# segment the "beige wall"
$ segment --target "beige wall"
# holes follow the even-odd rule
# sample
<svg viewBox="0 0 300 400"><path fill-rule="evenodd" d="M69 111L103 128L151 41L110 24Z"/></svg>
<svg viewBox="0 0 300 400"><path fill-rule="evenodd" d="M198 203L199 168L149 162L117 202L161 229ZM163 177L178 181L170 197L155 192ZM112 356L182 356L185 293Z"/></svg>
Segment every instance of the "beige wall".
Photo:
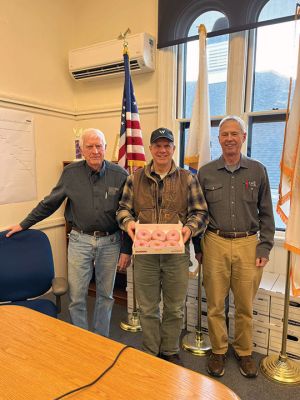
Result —
<svg viewBox="0 0 300 400"><path fill-rule="evenodd" d="M107 159L111 158L120 123L120 107L122 99L123 85L123 77L91 82L75 82L68 73L68 50L96 42L113 39L130 27L132 33L148 32L156 37L157 25L157 0L138 1L130 0L123 1L117 0L110 2L98 0L0 0L0 47L1 51L0 78L0 107L24 110L33 114L35 135L37 178L37 199L33 201L13 204L0 205L0 230L19 222L51 189L57 181L61 172L63 160L74 159L74 137L73 128L97 127L103 130L106 135L108 144ZM148 144L149 134L157 125L157 72L132 77L140 112L145 144ZM63 223L63 206L57 212L37 226L44 230L51 240L57 273L66 274L64 230Z"/></svg>
<svg viewBox="0 0 300 400"><path fill-rule="evenodd" d="M138 1L134 0L116 0L109 2L94 0L75 0L75 11L78 17L76 24L81 28L76 30L76 47L82 46L96 42L107 40L116 39L121 32L125 32L129 26L132 34L143 32L150 33L156 37L157 27L157 0ZM79 110L94 109L100 109L120 107L123 88L123 78L120 77L112 79L100 80L92 82L76 82L76 94L77 106ZM133 76L133 81L138 105L153 104L157 102L156 73L149 73L138 76Z"/></svg>
<svg viewBox="0 0 300 400"><path fill-rule="evenodd" d="M1 12L0 35L1 60L0 89L0 97L5 99L20 100L24 102L72 111L74 107L74 84L68 77L67 70L68 60L66 51L72 43L75 14L70 0L13 0L9 1L1 0L0 5Z"/></svg>
<svg viewBox="0 0 300 400"><path fill-rule="evenodd" d="M76 21L75 40L76 48L101 41L116 39L120 33L125 31L129 26L132 34L144 32L157 36L157 0L138 1L134 0L115 0L111 3L97 0L74 0L74 9L77 16ZM120 113L122 98L124 77L116 77L112 79L103 79L87 82L75 82L76 113L86 113L85 119L80 126L98 125L106 133L108 144L108 157L109 159L120 127ZM145 145L149 140L149 133L156 128L157 120L157 72L132 76L133 83L140 114Z"/></svg>

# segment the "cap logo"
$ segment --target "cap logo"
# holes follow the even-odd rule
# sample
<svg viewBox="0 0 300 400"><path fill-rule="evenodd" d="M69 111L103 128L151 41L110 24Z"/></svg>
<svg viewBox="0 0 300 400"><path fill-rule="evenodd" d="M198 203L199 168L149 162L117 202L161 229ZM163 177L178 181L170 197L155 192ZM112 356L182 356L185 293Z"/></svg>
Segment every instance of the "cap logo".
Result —
<svg viewBox="0 0 300 400"><path fill-rule="evenodd" d="M159 133L164 134L165 132L165 130L159 130Z"/></svg>

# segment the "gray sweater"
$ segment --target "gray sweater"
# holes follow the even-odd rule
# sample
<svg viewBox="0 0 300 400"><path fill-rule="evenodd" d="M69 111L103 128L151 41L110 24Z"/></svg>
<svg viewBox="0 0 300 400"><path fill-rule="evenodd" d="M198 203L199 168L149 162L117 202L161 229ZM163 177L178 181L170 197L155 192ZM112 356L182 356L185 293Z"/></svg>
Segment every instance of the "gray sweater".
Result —
<svg viewBox="0 0 300 400"><path fill-rule="evenodd" d="M86 160L72 163L65 167L58 182L49 195L44 198L28 215L20 224L24 230L54 213L59 207L65 199L68 199L65 214L66 218L71 225L85 232L89 232L97 230L112 233L116 232L119 228L116 219L116 213L126 179L128 174L124 169L119 166L109 162L105 161L102 168L99 173L96 173L87 165ZM126 253L130 253L130 245L128 241L125 249L120 250Z"/></svg>
<svg viewBox="0 0 300 400"><path fill-rule="evenodd" d="M257 247L257 257L268 257L273 244L275 229L270 187L266 168L259 162L242 155L239 168L232 172L225 168L223 156L201 167L198 173L198 177L208 206L209 216L209 227L227 232L259 232L259 243Z"/></svg>

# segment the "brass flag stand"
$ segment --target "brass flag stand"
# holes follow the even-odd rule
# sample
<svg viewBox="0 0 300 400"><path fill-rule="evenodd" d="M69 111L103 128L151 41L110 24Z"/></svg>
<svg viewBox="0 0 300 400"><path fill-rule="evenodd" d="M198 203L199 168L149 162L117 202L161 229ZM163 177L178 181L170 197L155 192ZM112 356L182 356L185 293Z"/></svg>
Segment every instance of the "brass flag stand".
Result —
<svg viewBox="0 0 300 400"><path fill-rule="evenodd" d="M290 297L290 271L291 273L290 260L291 256L290 251L288 251L287 264L286 283L285 288L284 311L283 322L282 345L279 355L270 355L262 359L260 365L261 372L269 379L276 382L284 384L295 385L300 384L300 365L294 361L289 359L286 353L286 345L288 326L289 299Z"/></svg>
<svg viewBox="0 0 300 400"><path fill-rule="evenodd" d="M132 264L132 268L133 278L132 276L133 288L132 292L133 300L133 312L129 314L128 313L128 317L127 321L122 321L120 324L121 329L122 329L129 332L137 332L142 330L140 323L139 317L139 313L137 307L135 292L135 288L134 269L134 260L133 260Z"/></svg>
<svg viewBox="0 0 300 400"><path fill-rule="evenodd" d="M198 268L198 310L196 331L189 333L185 335L182 341L182 345L183 349L190 352L195 355L200 356L204 356L209 352L211 348L209 340L207 335L203 335L202 330L202 271L202 265L203 264L199 263Z"/></svg>

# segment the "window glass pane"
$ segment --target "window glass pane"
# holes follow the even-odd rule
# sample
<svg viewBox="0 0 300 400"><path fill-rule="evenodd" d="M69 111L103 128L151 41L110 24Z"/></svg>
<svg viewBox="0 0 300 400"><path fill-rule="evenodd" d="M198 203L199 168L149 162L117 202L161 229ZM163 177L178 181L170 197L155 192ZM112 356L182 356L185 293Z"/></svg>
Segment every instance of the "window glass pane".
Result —
<svg viewBox="0 0 300 400"><path fill-rule="evenodd" d="M226 29L229 27L229 23L227 17L222 13L218 11L210 11L202 14L193 22L190 28L188 33L188 37L198 35L198 27L200 24L204 24L206 28L206 31L209 32L216 30Z"/></svg>
<svg viewBox="0 0 300 400"><path fill-rule="evenodd" d="M210 112L211 116L224 115L226 107L226 85L227 73L228 51L228 35L223 35L213 38L207 39L207 50L208 72L210 107ZM197 40L186 44L186 71L185 90L186 98L183 113L185 118L191 118L196 82L197 82L199 65L199 44ZM215 25L222 26L228 24L227 18L220 12L210 11L197 18L192 25L189 32L189 36L198 35L198 26L203 23L205 24L207 31L213 30Z"/></svg>
<svg viewBox="0 0 300 400"><path fill-rule="evenodd" d="M287 109L289 83L290 76L294 79L296 75L297 53L298 42L296 41L295 30L295 22L288 22L280 24L257 28L257 38L256 57L254 74L254 78L252 111L258 111L278 109ZM300 24L298 24L298 33L299 29Z"/></svg>
<svg viewBox="0 0 300 400"><path fill-rule="evenodd" d="M263 21L292 15L295 13L296 5L296 1L294 0L269 0L265 6L263 8L259 16L259 21Z"/></svg>
<svg viewBox="0 0 300 400"><path fill-rule="evenodd" d="M221 153L222 153L221 148L219 142L218 136L219 130L218 126L211 128L211 158L212 160L220 157Z"/></svg>
<svg viewBox="0 0 300 400"><path fill-rule="evenodd" d="M274 215L276 224L276 228L286 228L276 211L276 207L278 199L278 188L280 180L280 164L284 135L285 122L268 122L258 123L254 122L252 126L252 136L251 157L263 163L267 169L271 187Z"/></svg>

